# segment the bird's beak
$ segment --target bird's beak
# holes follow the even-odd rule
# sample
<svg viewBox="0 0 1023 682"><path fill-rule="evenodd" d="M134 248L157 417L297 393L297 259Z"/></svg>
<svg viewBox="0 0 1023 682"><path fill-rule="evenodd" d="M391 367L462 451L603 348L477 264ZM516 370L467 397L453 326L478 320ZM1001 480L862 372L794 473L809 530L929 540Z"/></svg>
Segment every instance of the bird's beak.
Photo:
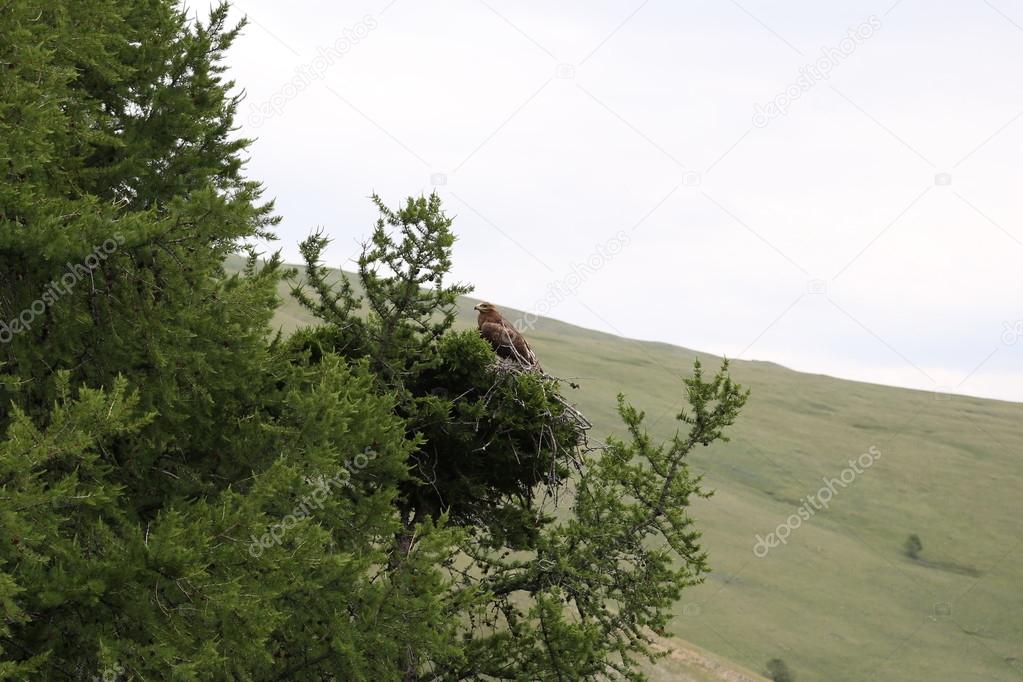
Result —
<svg viewBox="0 0 1023 682"><path fill-rule="evenodd" d="M473 309L475 311L479 311L480 309L480 307L478 303Z"/></svg>

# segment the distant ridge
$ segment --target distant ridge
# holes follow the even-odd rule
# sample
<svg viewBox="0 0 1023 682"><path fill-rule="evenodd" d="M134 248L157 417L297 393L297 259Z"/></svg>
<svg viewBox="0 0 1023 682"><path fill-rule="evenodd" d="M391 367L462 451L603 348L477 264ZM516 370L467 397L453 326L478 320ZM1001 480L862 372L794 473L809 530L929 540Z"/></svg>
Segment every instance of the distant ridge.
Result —
<svg viewBox="0 0 1023 682"><path fill-rule="evenodd" d="M1023 504L1023 404L870 384L795 371L770 362L735 360L732 375L753 392L728 444L699 451L689 464L717 494L692 506L713 570L705 584L684 591L672 629L680 652L700 648L738 663L713 678L704 666L667 657L652 674L652 680L740 680L773 658L783 658L798 680L832 681L973 679L1019 681L1023 656L1023 540L1019 525ZM545 368L558 376L575 378L582 388L565 392L594 423L598 437L618 429L614 398L620 391L647 414L647 427L657 438L671 438L681 404L681 380L698 356L707 367L717 365L719 357L660 342L631 340L542 317L525 333ZM827 508L816 512L762 559L752 553L757 536L764 537L786 523L827 480L835 478L871 446L882 453L875 464L836 492ZM313 320L281 288L283 303L275 321L286 333ZM918 534L925 545L919 561L905 556L901 547L910 533ZM459 302L459 326L474 326L473 298ZM241 260L231 259L227 270L236 272ZM513 320L522 313L508 308L504 316Z"/></svg>

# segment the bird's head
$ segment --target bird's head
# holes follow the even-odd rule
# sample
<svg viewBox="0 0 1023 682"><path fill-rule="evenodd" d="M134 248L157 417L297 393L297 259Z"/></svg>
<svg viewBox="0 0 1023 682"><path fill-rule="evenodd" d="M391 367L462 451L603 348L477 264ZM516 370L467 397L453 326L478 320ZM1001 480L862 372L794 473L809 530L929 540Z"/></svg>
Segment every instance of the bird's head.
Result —
<svg viewBox="0 0 1023 682"><path fill-rule="evenodd" d="M481 302L475 306L474 305L474 310L484 314L493 312L497 313L497 308L493 304L486 302Z"/></svg>

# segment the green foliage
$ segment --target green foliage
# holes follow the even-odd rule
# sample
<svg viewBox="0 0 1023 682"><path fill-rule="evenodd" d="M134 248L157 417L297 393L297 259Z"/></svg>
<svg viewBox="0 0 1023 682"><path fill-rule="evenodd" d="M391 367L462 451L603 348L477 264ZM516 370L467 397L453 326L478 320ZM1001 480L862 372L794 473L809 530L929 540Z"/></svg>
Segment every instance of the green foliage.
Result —
<svg viewBox="0 0 1023 682"><path fill-rule="evenodd" d="M0 679L80 679L115 671L128 679L271 680L638 678L636 657L654 657L648 633L662 629L679 590L700 580L707 563L686 508L692 497L706 495L684 460L693 449L723 438L747 395L722 372L706 381L699 366L685 385L690 411L678 416L685 432L663 446L652 445L636 409L618 403L630 437L592 451L555 378L500 363L478 334L452 331L456 298L469 288L447 283L454 237L438 196L414 198L395 210L373 197L381 215L359 259L358 286L329 280L318 261L327 240L318 234L303 244L306 282L293 292L323 322L284 341L269 332L279 284L289 274L275 255L262 264L252 249L240 275L224 275L223 257L269 234L277 219L242 169L247 140L232 137L237 100L222 61L240 27L227 28L227 5L215 6L206 22L192 21L170 0L33 3L11 0L0 17L0 339Z"/></svg>
<svg viewBox="0 0 1023 682"><path fill-rule="evenodd" d="M292 292L299 302L342 333L335 341L335 347L350 357L365 356L370 358L374 372L389 386L400 389L409 375L414 375L435 363L436 355L431 345L450 328L454 318L454 306L458 296L470 292L471 288L460 284L445 286L443 281L451 266L451 248L455 240L450 228L452 221L442 212L440 198L435 194L429 197L409 198L404 207L392 211L376 194L371 198L381 214L358 262L358 275L365 296L357 296L348 281L343 279L335 291L319 262L321 253L329 241L319 232L302 243L301 249L306 265L306 281L295 286ZM364 305L369 314L365 320L354 316ZM305 285L311 286L313 296L309 295Z"/></svg>
<svg viewBox="0 0 1023 682"><path fill-rule="evenodd" d="M905 541L903 545L903 549L907 556L913 559L919 558L919 555L923 548L922 542L917 534L910 534Z"/></svg>

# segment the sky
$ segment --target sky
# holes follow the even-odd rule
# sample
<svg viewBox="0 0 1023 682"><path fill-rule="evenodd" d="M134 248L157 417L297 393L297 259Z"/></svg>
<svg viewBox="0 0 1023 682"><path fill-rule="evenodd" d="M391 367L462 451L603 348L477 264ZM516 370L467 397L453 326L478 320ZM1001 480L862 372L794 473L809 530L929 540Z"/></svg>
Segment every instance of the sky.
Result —
<svg viewBox="0 0 1023 682"><path fill-rule="evenodd" d="M1023 0L815 2L621 0L548 2L483 0L339 2L237 0L231 8L251 22L229 55L232 76L247 95L238 112L242 135L254 138L247 173L265 184L283 220L272 248L298 263L298 243L319 227L333 239L325 264L350 269L377 216L368 196L376 192L391 205L436 190L455 223L454 278L473 285L479 298L627 337L660 341L734 358L774 361L797 370L932 391L1023 401L1023 78Z"/></svg>

